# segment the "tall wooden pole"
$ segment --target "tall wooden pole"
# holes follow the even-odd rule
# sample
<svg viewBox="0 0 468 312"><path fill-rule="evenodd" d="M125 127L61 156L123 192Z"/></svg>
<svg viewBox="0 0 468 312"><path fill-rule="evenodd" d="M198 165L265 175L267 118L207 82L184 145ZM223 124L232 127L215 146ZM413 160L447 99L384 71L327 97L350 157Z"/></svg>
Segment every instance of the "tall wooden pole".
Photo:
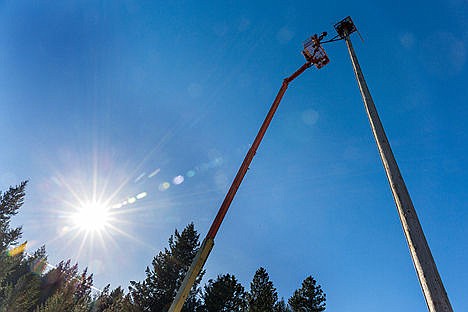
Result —
<svg viewBox="0 0 468 312"><path fill-rule="evenodd" d="M429 312L453 312L452 308L429 247L409 194L392 151L372 98L363 75L350 39L349 33L345 33L344 38L346 42L353 67L374 137L376 141L381 159L388 179L409 248L412 259L428 308Z"/></svg>

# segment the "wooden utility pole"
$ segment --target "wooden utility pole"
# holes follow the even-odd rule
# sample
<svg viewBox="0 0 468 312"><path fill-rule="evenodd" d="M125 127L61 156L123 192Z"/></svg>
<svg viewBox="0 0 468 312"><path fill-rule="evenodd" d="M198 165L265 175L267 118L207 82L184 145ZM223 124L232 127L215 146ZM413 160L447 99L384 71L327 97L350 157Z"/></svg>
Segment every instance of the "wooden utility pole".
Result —
<svg viewBox="0 0 468 312"><path fill-rule="evenodd" d="M424 234L408 191L392 151L372 98L365 80L357 58L349 36L356 28L350 17L348 17L335 25L338 35L345 40L362 97L371 127L396 205L413 262L428 308L429 312L453 312L452 308L429 247Z"/></svg>

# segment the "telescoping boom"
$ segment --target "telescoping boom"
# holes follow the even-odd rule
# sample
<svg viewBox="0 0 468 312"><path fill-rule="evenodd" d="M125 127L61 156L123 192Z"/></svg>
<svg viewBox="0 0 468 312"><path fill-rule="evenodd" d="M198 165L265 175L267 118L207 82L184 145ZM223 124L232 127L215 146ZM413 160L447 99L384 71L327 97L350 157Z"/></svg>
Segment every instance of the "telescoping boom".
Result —
<svg viewBox="0 0 468 312"><path fill-rule="evenodd" d="M313 65L319 69L329 63L329 59L320 43L326 34L324 31L320 36L316 35L309 38L304 44L303 54L306 59L306 63L304 64L290 76L284 79L281 87L260 129L244 159L230 187L208 232L190 266L173 302L169 309L169 312L180 312L197 277L202 270L205 263L214 245L214 239L242 181L259 146L281 101L290 83L307 69Z"/></svg>

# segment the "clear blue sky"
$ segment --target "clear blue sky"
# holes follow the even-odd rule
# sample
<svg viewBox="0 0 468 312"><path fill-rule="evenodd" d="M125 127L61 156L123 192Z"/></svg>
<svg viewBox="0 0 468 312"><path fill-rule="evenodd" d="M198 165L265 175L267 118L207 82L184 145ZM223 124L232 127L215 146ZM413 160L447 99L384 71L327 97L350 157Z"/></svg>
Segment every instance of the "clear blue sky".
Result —
<svg viewBox="0 0 468 312"><path fill-rule="evenodd" d="M96 287L127 285L129 280L141 280L153 256L166 246L169 235L193 221L203 238L284 77L303 65L302 42L309 36L326 30L333 37L333 24L351 14L365 41L353 36L355 48L455 311L468 311L467 194L467 96L468 2L461 0L415 2L401 1L231 1L227 2L187 1L127 1L2 1L0 7L0 186L2 190L29 178L26 202L15 222L24 225L24 239L28 240L30 251L45 243L52 263L69 257L94 271ZM343 41L325 46L331 61L323 70L310 69L290 86L216 239L215 247L206 265L207 277L233 272L247 288L257 267L266 267L281 296L287 299L307 275L313 275L326 290L328 311L424 311L426 307L374 141ZM103 236L85 237L82 232L71 230L67 216L80 201L92 198L93 191L114 206L145 191L147 196L118 209L111 228Z"/></svg>

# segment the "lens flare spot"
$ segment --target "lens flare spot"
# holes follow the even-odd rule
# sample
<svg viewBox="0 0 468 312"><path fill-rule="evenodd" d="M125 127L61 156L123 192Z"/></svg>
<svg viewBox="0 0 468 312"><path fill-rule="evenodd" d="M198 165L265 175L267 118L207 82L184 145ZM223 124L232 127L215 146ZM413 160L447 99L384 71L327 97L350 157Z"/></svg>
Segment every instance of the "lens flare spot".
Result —
<svg viewBox="0 0 468 312"><path fill-rule="evenodd" d="M310 126L312 126L316 124L319 118L319 113L316 111L312 109L308 109L303 112L301 117L303 122L307 125Z"/></svg>
<svg viewBox="0 0 468 312"><path fill-rule="evenodd" d="M163 182L163 183L159 185L159 190L161 191L165 191L170 188L170 183L168 182Z"/></svg>
<svg viewBox="0 0 468 312"><path fill-rule="evenodd" d="M184 177L181 175L179 175L173 178L173 183L176 185L178 185L184 182Z"/></svg>
<svg viewBox="0 0 468 312"><path fill-rule="evenodd" d="M113 209L118 209L122 208L123 204L122 206L122 203L119 203L112 206Z"/></svg>
<svg viewBox="0 0 468 312"><path fill-rule="evenodd" d="M195 171L193 170L189 170L186 175L186 176L190 178L194 176L195 176Z"/></svg>
<svg viewBox="0 0 468 312"><path fill-rule="evenodd" d="M11 249L8 251L8 255L12 257L22 253L25 251L27 244L27 242L24 242L24 243Z"/></svg>
<svg viewBox="0 0 468 312"><path fill-rule="evenodd" d="M62 227L57 231L59 235L63 235L69 232L70 230L70 228L69 227L65 225L65 226Z"/></svg>
<svg viewBox="0 0 468 312"><path fill-rule="evenodd" d="M135 183L140 181L142 178L146 176L146 173L145 172L141 174L134 180Z"/></svg>
<svg viewBox="0 0 468 312"><path fill-rule="evenodd" d="M32 272L38 275L42 274L45 270L47 266L47 262L46 259L42 258L37 258L39 259L34 259L32 263L30 264L30 268Z"/></svg>
<svg viewBox="0 0 468 312"><path fill-rule="evenodd" d="M145 192L141 192L143 193L140 193L136 195L136 199L141 199L146 197L147 195L147 193Z"/></svg>
<svg viewBox="0 0 468 312"><path fill-rule="evenodd" d="M135 203L136 202L136 198L135 197L132 197L128 198L128 203L131 204Z"/></svg>
<svg viewBox="0 0 468 312"><path fill-rule="evenodd" d="M158 169L155 170L148 175L148 178L151 178L157 175L160 171L159 167Z"/></svg>

